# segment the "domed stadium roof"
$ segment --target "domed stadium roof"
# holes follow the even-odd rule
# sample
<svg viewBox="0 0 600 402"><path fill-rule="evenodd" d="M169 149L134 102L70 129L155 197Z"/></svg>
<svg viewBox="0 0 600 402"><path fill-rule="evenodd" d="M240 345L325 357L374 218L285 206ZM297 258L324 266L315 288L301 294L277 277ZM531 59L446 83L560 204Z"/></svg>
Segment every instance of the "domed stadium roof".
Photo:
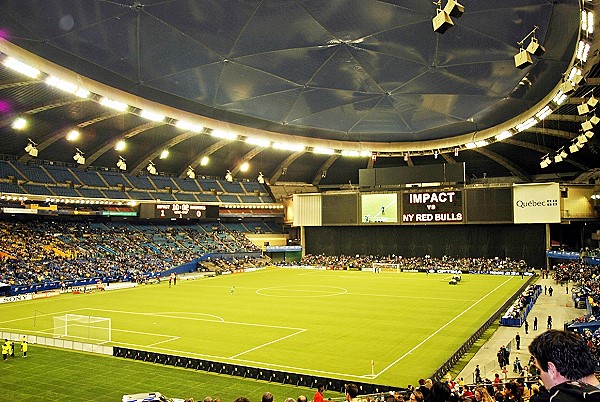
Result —
<svg viewBox="0 0 600 402"><path fill-rule="evenodd" d="M114 167L120 155L127 160L130 173L138 174L152 159L158 170L183 176L190 165L200 174L223 176L229 168L237 178L255 178L260 170L272 181L308 181L320 185L357 182L359 168L465 162L469 177L517 176L522 182L547 172L571 177L599 166L597 139L591 137L575 154L567 151L582 132L581 125L594 111L581 115L576 107L590 98L597 79L597 43L581 23L582 4L574 0L507 0L500 3L480 0L462 1L465 11L444 34L434 32L432 21L438 5L420 0L280 0L202 0L96 0L62 1L4 0L0 17L1 52L39 68L43 73L67 79L94 93L83 100L48 86L41 77L30 79L4 67L0 73L3 153L26 161L31 158L22 150L30 138L39 145L39 158L71 163L76 147L86 154L86 166ZM586 78L563 104L553 100L561 83L575 65ZM516 69L513 56L534 37L547 50L540 56L532 56L532 66ZM15 133L8 122L18 115L27 116L33 121L27 134ZM130 105L125 111L115 111L98 104L104 96ZM582 39L591 46L586 63L575 55ZM150 121L140 115L145 109L167 116L162 122ZM78 141L67 142L64 134L75 127L82 133ZM177 121L191 121L203 130L178 129ZM543 120L535 116L548 104L554 112ZM570 154L562 162L554 163L554 155L562 149ZM125 139L128 148L116 152L114 144ZM547 154L553 163L541 169L540 160ZM533 116L535 120L530 128L517 127ZM241 173L239 164L249 161L250 170ZM512 136L501 141L496 136L503 132ZM209 165L200 164L203 156L210 156ZM593 10L590 2L583 2L583 9ZM169 150L169 156L160 160L161 151ZM486 141L489 145L473 147L477 141Z"/></svg>

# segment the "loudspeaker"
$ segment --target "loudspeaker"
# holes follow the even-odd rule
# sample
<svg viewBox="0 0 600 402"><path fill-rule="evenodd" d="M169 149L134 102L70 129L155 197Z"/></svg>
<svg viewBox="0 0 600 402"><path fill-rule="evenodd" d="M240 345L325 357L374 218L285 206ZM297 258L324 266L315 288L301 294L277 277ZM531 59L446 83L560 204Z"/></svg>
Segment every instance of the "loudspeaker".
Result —
<svg viewBox="0 0 600 402"><path fill-rule="evenodd" d="M452 17L458 18L462 16L464 12L464 6L460 4L455 0L448 0L448 1L445 7L444 6L444 11Z"/></svg>
<svg viewBox="0 0 600 402"><path fill-rule="evenodd" d="M534 55L539 57L540 56L545 52L545 48L541 45L539 43L535 37L531 37L531 41L526 50L530 53Z"/></svg>
<svg viewBox="0 0 600 402"><path fill-rule="evenodd" d="M438 10L437 15L432 19L433 29L436 32L443 34L447 30L454 25L448 13L442 10Z"/></svg>
<svg viewBox="0 0 600 402"><path fill-rule="evenodd" d="M533 62L531 55L527 50L523 49L521 49L518 54L517 53L514 57L515 66L520 69L524 69L534 63Z"/></svg>

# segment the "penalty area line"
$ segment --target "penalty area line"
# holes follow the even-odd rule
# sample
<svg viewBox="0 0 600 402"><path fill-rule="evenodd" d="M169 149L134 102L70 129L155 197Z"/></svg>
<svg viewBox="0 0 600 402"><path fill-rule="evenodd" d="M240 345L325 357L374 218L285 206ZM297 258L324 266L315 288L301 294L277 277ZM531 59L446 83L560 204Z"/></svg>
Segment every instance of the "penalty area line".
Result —
<svg viewBox="0 0 600 402"><path fill-rule="evenodd" d="M255 347L239 353L235 355L229 357L229 359L234 359L240 356L253 351L264 347L275 343L291 337L302 333L306 331L306 329L302 329L296 332L280 338L274 340Z"/></svg>

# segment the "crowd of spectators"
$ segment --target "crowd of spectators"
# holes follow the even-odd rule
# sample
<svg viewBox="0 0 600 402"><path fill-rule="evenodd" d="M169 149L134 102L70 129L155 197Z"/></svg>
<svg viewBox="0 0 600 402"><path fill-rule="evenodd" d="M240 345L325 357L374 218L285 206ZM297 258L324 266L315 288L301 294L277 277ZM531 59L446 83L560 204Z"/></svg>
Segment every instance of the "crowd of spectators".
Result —
<svg viewBox="0 0 600 402"><path fill-rule="evenodd" d="M104 278L109 277L113 280L131 279L135 281L186 263L209 251L252 251L256 249L247 250L248 240L242 241L244 234L227 231L214 235L218 241L214 240L212 233L208 233L199 227L190 232L182 230L173 233L172 229L159 228L151 225L141 226L38 221L26 222L8 222L0 221L0 282L12 285L27 285L46 282L65 281L90 278Z"/></svg>
<svg viewBox="0 0 600 402"><path fill-rule="evenodd" d="M405 257L393 255L387 256L363 255L348 256L346 255L336 256L314 255L308 254L299 261L288 265L324 266L336 269L353 268L372 268L374 263L383 264L393 264L404 270L420 269L435 270L459 270L469 272L487 273L494 272L517 272L522 273L534 270L522 260L513 260L509 258L462 258L445 256L440 258L432 257L427 255L423 257Z"/></svg>

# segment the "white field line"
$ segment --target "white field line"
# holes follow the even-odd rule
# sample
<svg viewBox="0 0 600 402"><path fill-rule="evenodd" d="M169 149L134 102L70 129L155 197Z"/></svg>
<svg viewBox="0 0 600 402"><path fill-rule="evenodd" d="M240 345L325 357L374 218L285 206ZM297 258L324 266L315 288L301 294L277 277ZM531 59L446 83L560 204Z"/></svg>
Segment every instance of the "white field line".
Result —
<svg viewBox="0 0 600 402"><path fill-rule="evenodd" d="M186 320L199 321L204 321L215 322L225 324L240 325L258 327L268 328L283 329L297 331L305 331L305 328L301 328L282 326L278 326L262 324L252 323L248 323L232 321L226 321L222 318L218 316L219 320L212 320L200 318L190 317L185 317L165 314L157 313L146 313L111 310L89 308L88 310L118 313L127 314L142 315L147 316L169 318ZM203 314L203 315L211 316L207 314Z"/></svg>
<svg viewBox="0 0 600 402"><path fill-rule="evenodd" d="M455 298L457 299L449 298L439 298L420 296L412 296L396 294L377 294L381 297L389 298L410 299L435 300L448 301L471 302L476 302L480 299L471 299ZM372 294L364 293L353 293L349 292L348 295L359 296L372 297Z"/></svg>
<svg viewBox="0 0 600 402"><path fill-rule="evenodd" d="M511 277L506 280L488 293L469 307L449 321L422 341L407 352L391 363L386 367L375 375L374 379L375 378L382 374L421 346L430 339L437 335L441 331L471 309L489 296L498 289L503 286L509 281L515 277Z"/></svg>
<svg viewBox="0 0 600 402"><path fill-rule="evenodd" d="M228 358L230 359L234 359L240 356L253 351L272 344L302 333L306 331L306 329L299 331L280 338L274 340L255 347L239 353Z"/></svg>
<svg viewBox="0 0 600 402"><path fill-rule="evenodd" d="M160 344L168 342L179 339L181 338L177 336L172 336L168 338L170 339L166 339L162 341L160 341L146 346L149 347L153 347Z"/></svg>
<svg viewBox="0 0 600 402"><path fill-rule="evenodd" d="M0 321L0 324L2 324L19 321L28 320L33 319L39 317L52 316L70 313L77 311L85 310L85 308L81 308L77 309L73 309L56 312L41 314L32 315L32 316L18 318L10 320Z"/></svg>

